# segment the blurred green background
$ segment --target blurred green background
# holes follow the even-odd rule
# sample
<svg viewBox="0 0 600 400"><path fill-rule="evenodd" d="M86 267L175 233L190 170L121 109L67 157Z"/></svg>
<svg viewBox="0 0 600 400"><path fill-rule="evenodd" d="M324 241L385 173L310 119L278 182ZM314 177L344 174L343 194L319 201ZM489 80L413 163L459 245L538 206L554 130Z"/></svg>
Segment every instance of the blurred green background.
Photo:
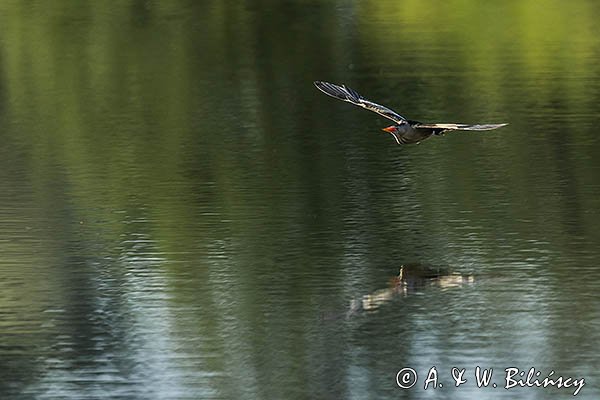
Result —
<svg viewBox="0 0 600 400"><path fill-rule="evenodd" d="M0 4L0 363L0 398L429 398L431 394L417 388L401 391L394 382L395 373L405 366L522 367L586 377L589 382L578 398L597 398L599 329L600 147L596 125L600 108L600 38L596 31L600 5L593 1L252 1L192 1L40 2L5 1ZM314 79L348 84L366 97L393 108L408 118L428 122L511 123L499 131L454 133L402 148L379 130L390 121L325 96L312 86ZM474 286L424 290L417 295L397 296L374 312L346 313L352 300L385 287L402 264L414 262L439 266L477 277ZM544 399L571 395L568 390L526 388L500 392L468 386L435 392L436 398L479 398L483 395Z"/></svg>

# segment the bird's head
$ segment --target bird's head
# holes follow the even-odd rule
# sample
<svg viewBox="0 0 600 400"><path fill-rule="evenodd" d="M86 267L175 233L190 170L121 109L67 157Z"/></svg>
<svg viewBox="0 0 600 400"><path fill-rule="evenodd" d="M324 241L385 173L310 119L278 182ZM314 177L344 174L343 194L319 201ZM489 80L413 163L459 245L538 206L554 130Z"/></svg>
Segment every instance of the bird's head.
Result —
<svg viewBox="0 0 600 400"><path fill-rule="evenodd" d="M398 132L399 129L397 125L392 125L382 129L384 131L388 133L393 134L397 132Z"/></svg>

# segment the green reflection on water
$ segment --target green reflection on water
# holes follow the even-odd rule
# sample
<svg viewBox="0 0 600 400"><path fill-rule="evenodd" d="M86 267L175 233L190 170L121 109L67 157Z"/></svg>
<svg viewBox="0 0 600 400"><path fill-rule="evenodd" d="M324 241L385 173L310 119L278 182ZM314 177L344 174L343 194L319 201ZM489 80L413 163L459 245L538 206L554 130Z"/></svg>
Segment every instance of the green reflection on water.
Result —
<svg viewBox="0 0 600 400"><path fill-rule="evenodd" d="M177 351L196 353L199 361L179 361L184 367L218 374L196 385L228 395L227 378L237 374L255 398L283 393L269 373L292 385L299 398L312 381L320 392L359 390L344 382L350 352L373 375L379 373L375 356L384 346L359 336L365 327L325 325L315 315L343 312L348 300L377 289L405 261L437 262L470 272L541 280L538 298L561 303L550 315L545 337L558 347L589 334L588 346L598 342L591 329L599 323L594 315L599 214L598 147L596 128L600 88L596 22L599 12L594 2L491 2L459 1L273 2L131 2L114 3L4 2L0 7L0 155L3 270L7 279L2 289L5 306L14 311L3 328L11 335L6 346L44 349L53 357L63 357L57 336L85 331L81 341L71 346L82 360L94 358L94 329L109 331L102 343L120 343L127 351L119 371L134 377L138 344L126 332L131 320L156 305L155 321L172 321L172 327L157 327L153 334L165 335ZM511 122L507 130L478 135L458 134L399 149L379 129L387 123L378 117L322 96L310 83L317 78L346 84L412 118L438 122ZM512 282L515 289L485 296L486 304L506 303L531 288ZM29 350L21 350L3 361L24 371L35 367ZM571 306L580 310L576 320L590 326L576 333L558 321L571 319ZM418 330L418 318L407 312L405 324ZM406 353L400 350L387 361L395 366ZM138 324L132 335L152 341ZM398 317L383 313L377 328ZM386 393L377 380L371 376L373 392ZM591 277L586 283L570 281L578 274ZM271 348L281 349L273 362L266 353ZM52 309L72 316L53 318ZM30 321L29 336L19 336ZM25 372L18 379L36 381Z"/></svg>

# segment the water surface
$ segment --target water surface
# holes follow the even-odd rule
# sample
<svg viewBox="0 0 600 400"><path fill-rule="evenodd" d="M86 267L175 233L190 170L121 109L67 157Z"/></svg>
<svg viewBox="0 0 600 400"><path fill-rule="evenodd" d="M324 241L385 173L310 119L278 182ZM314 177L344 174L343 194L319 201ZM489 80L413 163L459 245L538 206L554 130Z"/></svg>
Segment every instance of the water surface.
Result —
<svg viewBox="0 0 600 400"><path fill-rule="evenodd" d="M5 2L0 7L0 397L4 399L235 399L388 399L569 398L575 389L502 388L505 367L586 379L578 398L595 399L600 395L597 349L600 345L600 178L600 141L597 130L600 99L600 40L595 31L600 11L594 1L556 2L403 2L375 1L122 2L118 4L55 2ZM451 134L402 148L380 130L390 121L322 95L311 84L316 79L348 84L367 97L390 106L408 118L431 122L510 123L508 127L492 132ZM438 278L405 291L392 281L404 264L470 278L458 285L443 285ZM414 388L402 391L395 382L397 371L413 367L421 378ZM498 388L476 388L474 367L493 368ZM423 390L425 375L435 365L443 388ZM466 368L467 383L454 389L450 368ZM381 299L365 310L362 299Z"/></svg>

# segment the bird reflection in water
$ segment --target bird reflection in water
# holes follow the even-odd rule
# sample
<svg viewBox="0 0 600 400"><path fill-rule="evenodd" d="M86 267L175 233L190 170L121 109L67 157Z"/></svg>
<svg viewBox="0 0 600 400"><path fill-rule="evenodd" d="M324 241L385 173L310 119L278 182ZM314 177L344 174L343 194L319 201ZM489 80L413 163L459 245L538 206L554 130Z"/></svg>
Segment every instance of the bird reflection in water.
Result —
<svg viewBox="0 0 600 400"><path fill-rule="evenodd" d="M444 289L459 287L473 283L475 279L473 275L465 275L442 268L429 267L421 264L407 264L400 267L399 274L390 279L390 283L388 288L380 289L356 299L351 300L348 316L363 311L372 311L376 310L384 304L399 296L406 296L429 287L436 287Z"/></svg>

